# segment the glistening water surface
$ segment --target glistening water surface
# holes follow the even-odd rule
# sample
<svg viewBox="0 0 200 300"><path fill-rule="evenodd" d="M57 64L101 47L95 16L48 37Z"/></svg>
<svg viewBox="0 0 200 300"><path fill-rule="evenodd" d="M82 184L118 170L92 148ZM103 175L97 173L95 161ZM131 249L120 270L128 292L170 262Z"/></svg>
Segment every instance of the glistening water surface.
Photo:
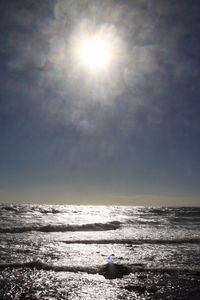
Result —
<svg viewBox="0 0 200 300"><path fill-rule="evenodd" d="M200 208L158 208L106 206L70 206L36 205L0 205L0 299L114 299L200 299L200 294ZM108 263L108 257L112 253L112 263Z"/></svg>

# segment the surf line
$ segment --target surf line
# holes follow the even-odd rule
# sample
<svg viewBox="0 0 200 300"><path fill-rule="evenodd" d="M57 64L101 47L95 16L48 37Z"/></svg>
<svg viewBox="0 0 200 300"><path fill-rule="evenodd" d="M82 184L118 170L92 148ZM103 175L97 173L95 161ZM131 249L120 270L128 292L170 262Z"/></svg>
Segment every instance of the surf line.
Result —
<svg viewBox="0 0 200 300"><path fill-rule="evenodd" d="M64 240L58 241L67 244L125 244L131 245L150 244L161 244L159 245L166 244L186 244L184 243L193 244L200 244L200 239L198 238L193 238L189 239L178 239L164 240L157 239L159 240L147 239L140 239L136 240L132 239L125 239L101 240L77 240Z"/></svg>
<svg viewBox="0 0 200 300"><path fill-rule="evenodd" d="M15 269L24 268L39 270L59 272L71 272L76 273L81 272L91 274L99 274L103 276L108 279L121 278L125 275L129 275L131 273L144 272L163 273L167 273L171 274L176 273L186 273L195 275L200 276L200 268L191 269L187 268L149 268L142 264L137 264L125 265L121 264L109 263L99 266L95 266L94 268L90 267L91 268L76 266L62 266L52 265L46 264L40 261L29 261L31 262L14 263L10 263L0 264L0 270L3 270L7 268Z"/></svg>

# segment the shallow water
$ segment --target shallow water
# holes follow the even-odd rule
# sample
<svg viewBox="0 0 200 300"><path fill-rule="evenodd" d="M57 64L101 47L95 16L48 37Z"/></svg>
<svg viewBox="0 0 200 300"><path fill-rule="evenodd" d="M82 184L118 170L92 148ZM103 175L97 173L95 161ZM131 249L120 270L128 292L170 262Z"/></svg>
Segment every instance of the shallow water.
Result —
<svg viewBox="0 0 200 300"><path fill-rule="evenodd" d="M161 208L97 206L58 206L36 205L0 205L0 299L117 299L200 299L200 255L200 208ZM115 268L111 273L104 274L101 269L109 267ZM114 254L111 266L107 264L109 254ZM122 266L130 270L129 274L123 274ZM117 269L120 265L120 279Z"/></svg>

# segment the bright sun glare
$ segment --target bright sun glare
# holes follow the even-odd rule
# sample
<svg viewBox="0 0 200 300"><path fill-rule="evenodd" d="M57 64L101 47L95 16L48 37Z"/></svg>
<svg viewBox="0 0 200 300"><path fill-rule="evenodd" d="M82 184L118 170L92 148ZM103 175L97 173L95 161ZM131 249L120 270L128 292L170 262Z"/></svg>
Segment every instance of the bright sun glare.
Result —
<svg viewBox="0 0 200 300"><path fill-rule="evenodd" d="M92 38L87 40L83 42L80 48L80 55L81 61L91 69L94 70L103 68L107 66L111 58L111 51L110 47L109 42L101 38L95 37L97 38Z"/></svg>

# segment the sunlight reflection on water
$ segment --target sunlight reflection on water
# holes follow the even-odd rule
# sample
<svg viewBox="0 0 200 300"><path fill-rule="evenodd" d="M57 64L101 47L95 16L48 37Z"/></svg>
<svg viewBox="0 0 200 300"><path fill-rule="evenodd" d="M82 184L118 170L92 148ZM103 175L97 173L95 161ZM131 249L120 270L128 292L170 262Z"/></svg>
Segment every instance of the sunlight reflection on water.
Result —
<svg viewBox="0 0 200 300"><path fill-rule="evenodd" d="M28 296L33 295L39 299L56 299L59 294L60 299L106 299L110 300L117 299L153 299L153 293L160 292L158 299L165 299L164 293L176 293L175 288L170 292L168 288L177 286L176 277L173 272L178 272L180 290L186 284L183 270L193 270L190 276L192 280L187 279L188 291L191 290L191 284L196 285L195 271L200 263L199 252L199 230L197 230L198 218L198 210L170 209L137 208L123 207L36 206L3 207L0 211L2 224L0 233L2 242L0 247L1 253L1 282L6 282L5 288L1 287L6 294L6 284L15 296L21 294L18 284L19 280L21 288ZM121 278L116 278L117 272L103 275L98 275L107 270L108 258L111 254L114 260L110 265L114 267L131 269L133 273L126 275ZM197 217L192 224L193 213ZM6 263L10 264L10 268L2 265ZM158 290L157 282L161 282ZM147 274L155 271L152 276Z"/></svg>

